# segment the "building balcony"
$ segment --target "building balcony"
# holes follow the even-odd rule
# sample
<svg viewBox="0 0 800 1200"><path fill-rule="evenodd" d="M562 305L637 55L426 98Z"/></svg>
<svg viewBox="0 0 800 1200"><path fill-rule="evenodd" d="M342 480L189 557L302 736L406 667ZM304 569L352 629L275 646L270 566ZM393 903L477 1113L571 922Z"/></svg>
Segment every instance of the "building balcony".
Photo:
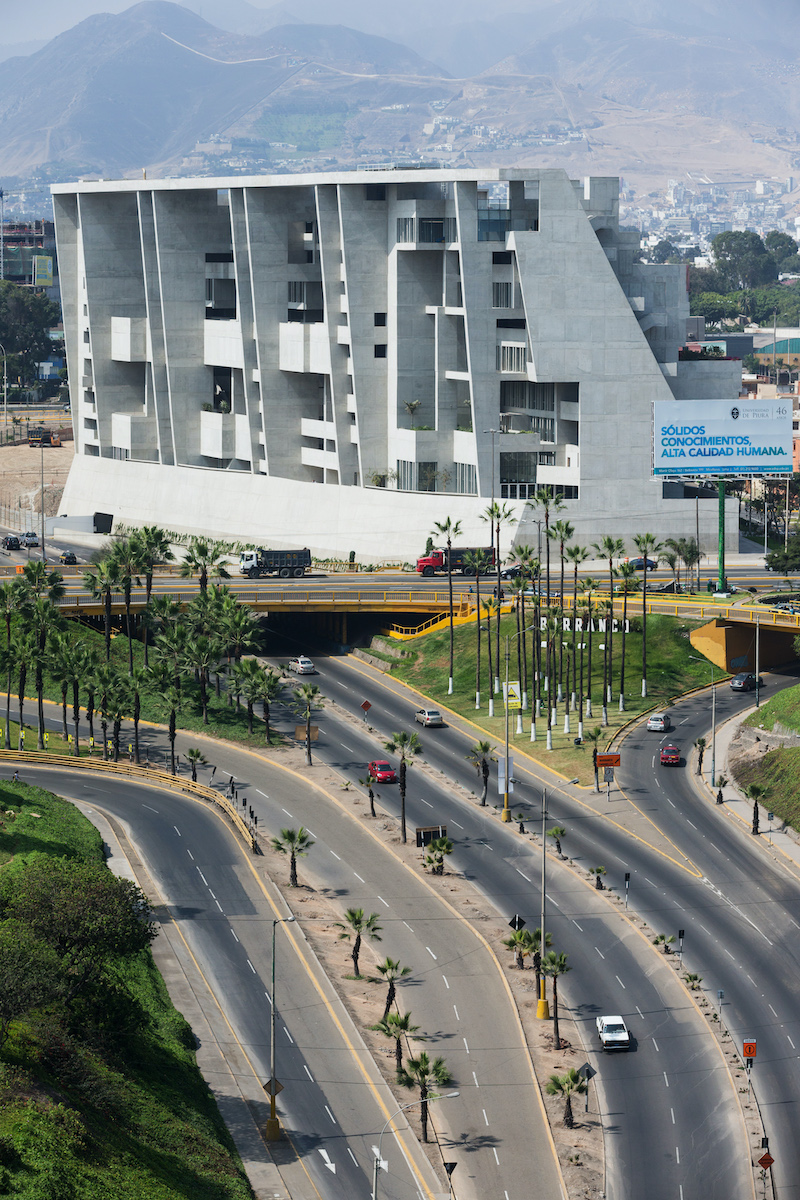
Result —
<svg viewBox="0 0 800 1200"><path fill-rule="evenodd" d="M204 363L208 365L244 369L241 325L238 320L220 320L207 318L204 322Z"/></svg>
<svg viewBox="0 0 800 1200"><path fill-rule="evenodd" d="M301 435L307 437L335 441L336 435L336 430L335 423L331 421L318 420L307 418L301 418Z"/></svg>
<svg viewBox="0 0 800 1200"><path fill-rule="evenodd" d="M279 324L279 370L306 373L331 374L330 348L327 327L325 323L305 324L289 322Z"/></svg>
<svg viewBox="0 0 800 1200"><path fill-rule="evenodd" d="M143 316L138 318L111 316L111 358L116 361L131 362L143 362L148 360L147 329L146 320Z"/></svg>
<svg viewBox="0 0 800 1200"><path fill-rule="evenodd" d="M143 413L112 413L111 428L111 443L116 448L126 450L134 457L139 457L157 450L155 423Z"/></svg>
<svg viewBox="0 0 800 1200"><path fill-rule="evenodd" d="M218 459L230 459L235 457L236 441L236 419L235 414L229 413L203 411L200 415L200 452L203 456Z"/></svg>

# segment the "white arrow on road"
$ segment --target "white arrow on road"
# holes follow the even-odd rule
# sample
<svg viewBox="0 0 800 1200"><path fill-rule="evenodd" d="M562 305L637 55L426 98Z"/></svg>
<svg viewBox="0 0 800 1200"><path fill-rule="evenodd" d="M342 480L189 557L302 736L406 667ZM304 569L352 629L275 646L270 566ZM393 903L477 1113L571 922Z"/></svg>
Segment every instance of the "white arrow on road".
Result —
<svg viewBox="0 0 800 1200"><path fill-rule="evenodd" d="M336 1172L336 1166L330 1159L330 1157L327 1151L323 1149L319 1149L318 1151L323 1158L326 1167L335 1174Z"/></svg>
<svg viewBox="0 0 800 1200"><path fill-rule="evenodd" d="M388 1160L380 1159L380 1169L388 1172ZM379 1159L379 1147L373 1145L371 1148L375 1157Z"/></svg>

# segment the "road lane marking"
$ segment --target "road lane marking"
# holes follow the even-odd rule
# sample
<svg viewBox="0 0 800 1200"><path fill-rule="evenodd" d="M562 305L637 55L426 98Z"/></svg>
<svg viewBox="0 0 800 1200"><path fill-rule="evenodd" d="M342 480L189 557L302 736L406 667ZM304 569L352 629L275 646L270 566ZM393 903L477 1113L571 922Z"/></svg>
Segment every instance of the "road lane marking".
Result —
<svg viewBox="0 0 800 1200"><path fill-rule="evenodd" d="M433 808L433 805L427 801L423 798L420 798L421 802L425 804L429 807Z"/></svg>
<svg viewBox="0 0 800 1200"><path fill-rule="evenodd" d="M496 1162L499 1167L499 1159L497 1151L497 1149L493 1147L493 1151L496 1161Z"/></svg>
<svg viewBox="0 0 800 1200"><path fill-rule="evenodd" d="M665 1072L663 1073L666 1087L669 1088L669 1083L667 1075L667 1073Z"/></svg>
<svg viewBox="0 0 800 1200"><path fill-rule="evenodd" d="M652 1041L655 1048L656 1052L660 1052L658 1045L655 1038L651 1038Z"/></svg>
<svg viewBox="0 0 800 1200"><path fill-rule="evenodd" d="M258 788L254 789L265 798L269 799L269 796Z"/></svg>
<svg viewBox="0 0 800 1200"><path fill-rule="evenodd" d="M551 895L546 893L547 900L560 910L560 905L554 899Z"/></svg>
<svg viewBox="0 0 800 1200"><path fill-rule="evenodd" d="M267 999L270 1005L271 1008L272 1006L272 1001L270 996L268 992L265 991L265 996Z"/></svg>
<svg viewBox="0 0 800 1200"><path fill-rule="evenodd" d="M754 987L758 986L749 974L747 974L747 977L753 985Z"/></svg>
<svg viewBox="0 0 800 1200"><path fill-rule="evenodd" d="M251 962L248 957L246 961L251 970L254 975L257 974L257 973Z"/></svg>
<svg viewBox="0 0 800 1200"><path fill-rule="evenodd" d="M516 868L517 872L518 873L529 882L533 881L518 868Z"/></svg>
<svg viewBox="0 0 800 1200"><path fill-rule="evenodd" d="M656 886L648 877L644 877L647 883L651 885L652 886Z"/></svg>
<svg viewBox="0 0 800 1200"><path fill-rule="evenodd" d="M290 1043L294 1044L294 1040L286 1027L284 1025L284 1031L290 1042Z"/></svg>
<svg viewBox="0 0 800 1200"><path fill-rule="evenodd" d="M601 958L605 960L605 956L599 950L596 946L594 948Z"/></svg>
<svg viewBox="0 0 800 1200"><path fill-rule="evenodd" d="M778 1013L777 1015L777 1013L771 1004L768 1005L768 1006L777 1020Z"/></svg>
<svg viewBox="0 0 800 1200"><path fill-rule="evenodd" d="M312 838L316 838L316 835L311 830L306 827L306 831L309 833Z"/></svg>
<svg viewBox="0 0 800 1200"><path fill-rule="evenodd" d="M574 923L579 930L579 931L583 932L583 930L576 920L573 919L573 925Z"/></svg>
<svg viewBox="0 0 800 1200"><path fill-rule="evenodd" d="M793 1041L789 1035L787 1035L787 1039L788 1039L793 1050L796 1049L795 1045Z"/></svg>
<svg viewBox="0 0 800 1200"><path fill-rule="evenodd" d="M224 911L219 903L219 901L215 899L215 902L218 908L221 913Z"/></svg>
<svg viewBox="0 0 800 1200"><path fill-rule="evenodd" d="M155 813L159 813L159 810L157 810L146 804L142 804L142 806L146 808Z"/></svg>
<svg viewBox="0 0 800 1200"><path fill-rule="evenodd" d="M454 1004L453 1006L457 1022L461 1020L460 1019L458 1011L456 1005Z"/></svg>
<svg viewBox="0 0 800 1200"><path fill-rule="evenodd" d="M644 1016L640 1009L638 1005L635 1005L637 1011L642 1019L644 1020Z"/></svg>
<svg viewBox="0 0 800 1200"><path fill-rule="evenodd" d="M388 908L390 908L390 905L379 895L376 897Z"/></svg>
<svg viewBox="0 0 800 1200"><path fill-rule="evenodd" d="M236 934L232 927L231 932L237 942L239 942L238 936Z"/></svg>
<svg viewBox="0 0 800 1200"><path fill-rule="evenodd" d="M325 1105L325 1110L328 1114L332 1122L336 1125L336 1119L327 1105Z"/></svg>
<svg viewBox="0 0 800 1200"><path fill-rule="evenodd" d="M474 1081L476 1087L480 1087L478 1080L477 1081L477 1076L475 1071L472 1072Z"/></svg>
<svg viewBox="0 0 800 1200"><path fill-rule="evenodd" d="M289 811L282 807L282 811L291 818L294 819L292 814Z"/></svg>
<svg viewBox="0 0 800 1200"><path fill-rule="evenodd" d="M209 886L205 877L203 873L200 869L199 867L196 867L200 875L200 876L204 883L207 887Z"/></svg>
<svg viewBox="0 0 800 1200"><path fill-rule="evenodd" d="M452 823L453 824L457 827L464 830L464 826L453 820Z"/></svg>
<svg viewBox="0 0 800 1200"><path fill-rule="evenodd" d="M340 861L342 861L341 860L340 856L333 851L331 849L330 853Z"/></svg>
<svg viewBox="0 0 800 1200"><path fill-rule="evenodd" d="M340 743L342 747L346 750L351 753L355 753L352 748L347 745L344 743Z"/></svg>
<svg viewBox="0 0 800 1200"><path fill-rule="evenodd" d="M675 1151L676 1155L676 1161L679 1166L680 1163L680 1158L679 1149L676 1145Z"/></svg>
<svg viewBox="0 0 800 1200"><path fill-rule="evenodd" d="M450 986L448 981L446 977L443 975L442 977L444 981L445 985L448 990L450 989Z"/></svg>
<svg viewBox="0 0 800 1200"><path fill-rule="evenodd" d="M411 932L414 932L411 926L404 920L403 923Z"/></svg>
<svg viewBox="0 0 800 1200"><path fill-rule="evenodd" d="M618 975L615 976L623 989L626 990L624 984Z"/></svg>
<svg viewBox="0 0 800 1200"><path fill-rule="evenodd" d="M174 825L173 827L180 838L181 835L182 836L178 827Z"/></svg>
<svg viewBox="0 0 800 1200"><path fill-rule="evenodd" d="M193 862L194 860L194 856L193 856L191 851L187 849L187 853L192 860Z"/></svg>
<svg viewBox="0 0 800 1200"><path fill-rule="evenodd" d="M670 1111L673 1125L677 1124L676 1123L676 1120L673 1108L670 1108Z"/></svg>
<svg viewBox="0 0 800 1200"><path fill-rule="evenodd" d="M711 841L710 840L710 845L716 850L720 853L722 853L722 852L716 844Z"/></svg>
<svg viewBox="0 0 800 1200"><path fill-rule="evenodd" d="M216 900L217 898L211 889L207 884L212 899Z"/></svg>
<svg viewBox="0 0 800 1200"><path fill-rule="evenodd" d="M354 1163L358 1166L358 1161L350 1148L351 1147L347 1147L347 1151L351 1158Z"/></svg>
<svg viewBox="0 0 800 1200"><path fill-rule="evenodd" d="M728 955L735 961L735 957L726 947L722 947Z"/></svg>
<svg viewBox="0 0 800 1200"><path fill-rule="evenodd" d="M314 1081L313 1077L307 1065L305 1063L304 1065L304 1069L309 1078L313 1083Z"/></svg>
<svg viewBox="0 0 800 1200"><path fill-rule="evenodd" d="M485 1123L487 1127L489 1126L489 1122L487 1114L485 1109L482 1109L482 1111L484 1118Z"/></svg>
<svg viewBox="0 0 800 1200"><path fill-rule="evenodd" d="M709 936L711 936L710 932L705 926L698 922L700 928L704 930Z"/></svg>
<svg viewBox="0 0 800 1200"><path fill-rule="evenodd" d="M461 1040L463 1040L465 1047L467 1055L468 1054L470 1053L469 1048L467 1041L465 1037Z"/></svg>
<svg viewBox="0 0 800 1200"><path fill-rule="evenodd" d="M363 883L365 883L365 880L356 872L354 872L355 877L361 881Z"/></svg>
<svg viewBox="0 0 800 1200"><path fill-rule="evenodd" d="M430 948L426 946L426 950L427 949L429 954L435 959L433 960L437 960L437 956L434 953Z"/></svg>
<svg viewBox="0 0 800 1200"><path fill-rule="evenodd" d="M669 797L667 797L668 801L673 808L676 808L676 806L673 802Z"/></svg>
<svg viewBox="0 0 800 1200"><path fill-rule="evenodd" d="M691 827L697 831L697 826L695 826L687 817L687 822Z"/></svg>

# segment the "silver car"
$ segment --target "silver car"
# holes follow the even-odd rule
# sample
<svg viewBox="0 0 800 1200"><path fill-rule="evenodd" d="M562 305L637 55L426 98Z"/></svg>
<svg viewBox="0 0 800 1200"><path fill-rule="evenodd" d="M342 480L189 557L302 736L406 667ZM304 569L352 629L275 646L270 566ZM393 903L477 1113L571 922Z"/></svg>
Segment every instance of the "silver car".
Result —
<svg viewBox="0 0 800 1200"><path fill-rule="evenodd" d="M444 724L440 710L423 708L416 711L414 715L415 721L426 727L431 726L441 726Z"/></svg>

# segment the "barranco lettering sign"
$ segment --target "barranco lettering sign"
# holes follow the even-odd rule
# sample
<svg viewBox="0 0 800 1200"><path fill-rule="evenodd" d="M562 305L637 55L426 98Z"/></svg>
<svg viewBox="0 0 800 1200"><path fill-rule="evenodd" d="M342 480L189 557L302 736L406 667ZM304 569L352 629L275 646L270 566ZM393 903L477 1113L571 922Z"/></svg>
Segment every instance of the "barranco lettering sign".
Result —
<svg viewBox="0 0 800 1200"><path fill-rule="evenodd" d="M734 401L721 400L697 401L659 401L654 403L654 436L653 475L705 476L776 475L792 474L792 401L739 399Z"/></svg>
<svg viewBox="0 0 800 1200"><path fill-rule="evenodd" d="M610 631L614 633L623 631L623 623L621 619L596 618L586 619L579 617L563 617L555 619L561 624L564 632L581 632L604 633ZM540 630L545 633L548 629L548 618L540 617ZM630 631L630 620L624 620L624 631L627 635Z"/></svg>

